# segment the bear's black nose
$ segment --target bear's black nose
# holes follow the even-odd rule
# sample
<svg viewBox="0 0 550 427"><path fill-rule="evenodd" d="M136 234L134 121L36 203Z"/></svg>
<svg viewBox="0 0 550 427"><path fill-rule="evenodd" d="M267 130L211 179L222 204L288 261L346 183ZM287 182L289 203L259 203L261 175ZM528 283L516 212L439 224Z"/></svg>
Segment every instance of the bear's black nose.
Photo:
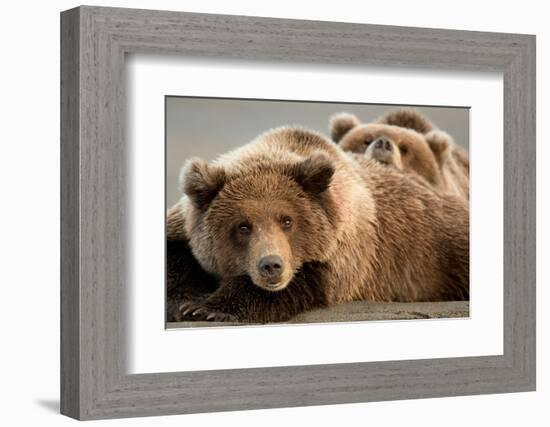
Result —
<svg viewBox="0 0 550 427"><path fill-rule="evenodd" d="M267 279L274 280L279 278L282 272L282 268L283 264L282 260L279 256L275 255L270 255L268 256L262 257L258 263L258 269L261 276Z"/></svg>
<svg viewBox="0 0 550 427"><path fill-rule="evenodd" d="M392 146L391 142L387 139L382 137L382 138L377 139L374 143L374 148L379 150L392 151Z"/></svg>

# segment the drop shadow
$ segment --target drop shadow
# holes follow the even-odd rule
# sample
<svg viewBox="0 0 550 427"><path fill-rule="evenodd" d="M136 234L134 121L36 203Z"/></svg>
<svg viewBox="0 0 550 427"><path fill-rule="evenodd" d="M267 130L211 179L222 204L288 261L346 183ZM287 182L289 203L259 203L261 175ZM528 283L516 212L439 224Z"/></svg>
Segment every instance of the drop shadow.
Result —
<svg viewBox="0 0 550 427"><path fill-rule="evenodd" d="M51 412L58 414L60 413L60 403L58 399L39 399L34 402L36 403L43 408Z"/></svg>

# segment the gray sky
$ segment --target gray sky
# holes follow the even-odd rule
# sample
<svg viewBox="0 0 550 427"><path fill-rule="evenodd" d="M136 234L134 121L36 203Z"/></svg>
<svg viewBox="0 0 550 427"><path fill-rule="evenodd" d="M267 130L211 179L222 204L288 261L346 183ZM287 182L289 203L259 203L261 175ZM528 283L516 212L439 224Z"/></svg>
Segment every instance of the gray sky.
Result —
<svg viewBox="0 0 550 427"><path fill-rule="evenodd" d="M166 203L168 208L179 200L178 179L180 169L185 160L191 157L200 157L211 160L218 155L249 142L261 133L271 128L286 125L298 125L310 128L328 136L328 120L332 114L345 111L353 113L363 122L373 121L386 112L409 106L401 105L353 104L308 102L176 97L166 97ZM413 107L428 117L436 126L452 135L456 142L467 149L469 145L469 108L432 107Z"/></svg>

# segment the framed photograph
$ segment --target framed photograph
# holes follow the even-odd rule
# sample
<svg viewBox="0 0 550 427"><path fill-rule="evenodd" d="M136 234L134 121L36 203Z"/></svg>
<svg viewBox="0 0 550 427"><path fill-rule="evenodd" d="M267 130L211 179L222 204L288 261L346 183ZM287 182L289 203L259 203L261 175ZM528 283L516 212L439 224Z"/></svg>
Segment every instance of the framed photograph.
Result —
<svg viewBox="0 0 550 427"><path fill-rule="evenodd" d="M469 184L468 127L469 108L427 107L319 102L167 96L165 105L166 127L167 290L166 313L169 328L289 323L317 323L375 320L469 317ZM208 204L209 217L204 224L212 228L218 215L223 215L224 229L218 232L213 228L206 234L216 234L218 246L207 251L212 256L227 250L236 271L229 277L245 275L267 294L252 296L256 288L238 291L245 297L240 306L233 292L226 303L222 301L221 289L215 294L222 272L211 278L206 275L196 284L187 277L196 271L185 257L187 253L206 265L200 254L205 243L191 240L195 233L185 228L185 221L194 210L186 205L195 198L181 194L190 183L187 175L191 157L198 155L211 160L232 149L243 150L242 143L264 133L290 132L301 139L313 131L329 133L333 137L311 151L326 153L338 146L345 154L342 158L360 165L359 190L348 180L346 185L349 196L331 195L331 200L353 204L351 217L364 218L383 227L384 222L360 206L369 207L370 201L359 202L361 190L376 180L376 187L383 187L377 207L389 202L384 209L389 227L375 244L375 231L335 220L323 231L319 230L327 216L316 217L316 205L302 208L310 197L309 193L272 194L264 188L268 178L261 169L265 147L246 161L255 175L254 181L222 210L218 203L235 182L228 178L219 197ZM434 246L440 238L435 235L422 243L411 229L426 226L433 230L437 222L449 223L459 234L451 240L463 242L453 258L463 259L456 271L457 280L436 278L419 277L425 275L452 274L453 267L425 260L419 249L424 243L431 260ZM347 248L358 256L352 262L353 268L338 266L338 275L348 275L323 284L316 281L315 296L308 287L297 286L299 274L310 275L306 282L313 281L309 268L318 271L313 262L325 263L338 253L349 255ZM447 205L461 207L444 220L442 211L417 222L417 202L427 203L432 192ZM388 265L371 269L370 250L376 245L379 251L371 259L389 259ZM394 196L394 185L403 193L403 186L414 192L413 200L407 202ZM321 295L324 288L331 289L337 279L346 282L351 286L338 285L334 296ZM412 268L419 267L407 282L409 267L392 261L400 258L410 260ZM271 172L284 157L280 154L272 156L265 167ZM302 243L313 253L316 244L321 244L322 254L304 256ZM338 185L339 175L335 172L323 193ZM280 187L286 193L295 185L285 181ZM380 117L369 123L361 123L358 117ZM224 168L230 167L226 156L217 162ZM361 237L339 237L371 234L369 244ZM401 178L406 182L391 185L390 180ZM283 146L295 155L289 140ZM392 244L392 235L398 236L398 248ZM261 195L254 196L254 187L261 187ZM210 267L197 267L199 272L212 271ZM428 117L437 118L437 130ZM377 287L363 286L365 282L377 283ZM413 236L408 250L406 236ZM231 209L235 224L225 210ZM412 212L412 219L400 221ZM417 181L409 183L410 175ZM209 297L204 300L201 290ZM444 236L445 246L451 248Z"/></svg>
<svg viewBox="0 0 550 427"><path fill-rule="evenodd" d="M535 390L535 36L82 6L61 13L61 413L81 420L329 404Z"/></svg>

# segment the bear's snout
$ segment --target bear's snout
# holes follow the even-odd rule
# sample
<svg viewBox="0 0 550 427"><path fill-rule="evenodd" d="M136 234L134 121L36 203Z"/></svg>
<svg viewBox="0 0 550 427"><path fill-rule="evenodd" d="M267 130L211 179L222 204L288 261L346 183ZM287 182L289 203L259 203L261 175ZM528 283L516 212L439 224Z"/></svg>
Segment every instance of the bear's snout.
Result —
<svg viewBox="0 0 550 427"><path fill-rule="evenodd" d="M376 139L370 144L365 153L366 158L372 158L383 164L392 165L398 169L402 169L401 157L399 151L392 140L386 137L382 136Z"/></svg>
<svg viewBox="0 0 550 427"><path fill-rule="evenodd" d="M277 283L280 279L283 269L283 261L279 256L275 255L268 255L260 259L258 263L258 271L261 276L266 279L273 283Z"/></svg>
<svg viewBox="0 0 550 427"><path fill-rule="evenodd" d="M384 138L378 138L374 143L374 149L386 151L390 151L389 152L393 151L393 147L391 142L388 139Z"/></svg>

